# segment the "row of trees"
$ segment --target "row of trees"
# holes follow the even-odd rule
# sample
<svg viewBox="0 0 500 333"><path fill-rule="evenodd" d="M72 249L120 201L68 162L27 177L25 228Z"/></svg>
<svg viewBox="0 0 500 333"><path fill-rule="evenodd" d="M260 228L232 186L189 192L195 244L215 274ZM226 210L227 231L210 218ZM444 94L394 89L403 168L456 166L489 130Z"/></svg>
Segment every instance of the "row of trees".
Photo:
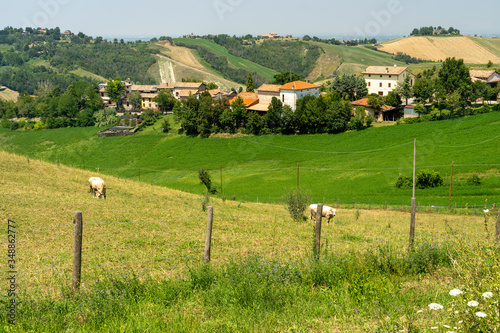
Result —
<svg viewBox="0 0 500 333"><path fill-rule="evenodd" d="M34 96L26 94L21 94L16 102L6 101L0 100L0 116L3 121L13 118L41 118L45 128L54 128L72 126L86 127L87 126L94 126L96 122L95 113L103 109L104 105L96 85L90 84L80 81L74 81L64 92L58 87L53 87L49 82L43 82L39 84Z"/></svg>
<svg viewBox="0 0 500 333"><path fill-rule="evenodd" d="M354 117L351 102L342 99L334 92L327 95L318 97L312 96L307 96L299 100L295 112L288 105L283 105L279 99L273 98L266 114L262 116L255 112L247 112L242 100L238 99L230 106L227 100L213 100L209 95L204 93L199 99L192 97L185 101L176 103L173 111L175 119L180 122L181 132L187 135L208 137L213 133L234 133L238 132L250 134L262 134L279 133L283 134L332 133L340 133L350 129L361 129L369 126L373 120L366 117L365 109L357 110Z"/></svg>
<svg viewBox="0 0 500 333"><path fill-rule="evenodd" d="M448 29L446 29L440 26L436 27L431 26L427 27L421 27L420 29L416 28L414 29L410 35L411 36L421 36L440 35L460 35L460 30L451 27Z"/></svg>

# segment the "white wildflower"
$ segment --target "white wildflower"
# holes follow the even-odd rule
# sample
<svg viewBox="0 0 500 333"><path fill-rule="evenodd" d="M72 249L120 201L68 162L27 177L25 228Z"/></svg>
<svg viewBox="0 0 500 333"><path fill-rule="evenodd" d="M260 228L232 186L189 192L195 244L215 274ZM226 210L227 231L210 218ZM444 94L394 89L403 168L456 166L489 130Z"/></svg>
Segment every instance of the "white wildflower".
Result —
<svg viewBox="0 0 500 333"><path fill-rule="evenodd" d="M451 326L445 325L442 326L446 328L451 328Z"/></svg>
<svg viewBox="0 0 500 333"><path fill-rule="evenodd" d="M486 209L482 211L487 214L488 212L489 214L489 209Z"/></svg>
<svg viewBox="0 0 500 333"><path fill-rule="evenodd" d="M439 304L435 303L432 303L427 306L432 310L438 310L443 309L443 306Z"/></svg>
<svg viewBox="0 0 500 333"><path fill-rule="evenodd" d="M464 294L463 293L461 290L457 289L454 289L452 290L448 293L452 296L456 296L460 294Z"/></svg>
<svg viewBox="0 0 500 333"><path fill-rule="evenodd" d="M486 292L482 294L483 298L489 298L493 297L493 293L491 292Z"/></svg>
<svg viewBox="0 0 500 333"><path fill-rule="evenodd" d="M429 329L434 330L439 329L439 327L432 327Z"/></svg>
<svg viewBox="0 0 500 333"><path fill-rule="evenodd" d="M466 304L470 307L476 307L480 304L476 301L470 301Z"/></svg>
<svg viewBox="0 0 500 333"><path fill-rule="evenodd" d="M479 317L483 318L487 316L487 314L483 312L476 312L475 316L476 315L478 317Z"/></svg>
<svg viewBox="0 0 500 333"><path fill-rule="evenodd" d="M418 310L417 313L422 313L424 311L422 310Z"/></svg>

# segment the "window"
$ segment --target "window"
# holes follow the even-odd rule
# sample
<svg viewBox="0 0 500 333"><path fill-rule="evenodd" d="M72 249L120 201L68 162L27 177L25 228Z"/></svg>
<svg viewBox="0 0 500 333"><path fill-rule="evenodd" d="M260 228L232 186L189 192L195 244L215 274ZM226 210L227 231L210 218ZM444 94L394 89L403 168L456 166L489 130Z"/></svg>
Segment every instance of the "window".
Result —
<svg viewBox="0 0 500 333"><path fill-rule="evenodd" d="M282 95L282 103L286 102L285 101L285 97L286 96Z"/></svg>
<svg viewBox="0 0 500 333"><path fill-rule="evenodd" d="M370 77L371 77L371 74L367 75Z"/></svg>
<svg viewBox="0 0 500 333"><path fill-rule="evenodd" d="M381 78L384 76L380 75L380 79Z"/></svg>
<svg viewBox="0 0 500 333"><path fill-rule="evenodd" d="M380 82L379 85L379 87L382 87L382 82Z"/></svg>
<svg viewBox="0 0 500 333"><path fill-rule="evenodd" d="M389 78L392 78L392 75L389 75Z"/></svg>
<svg viewBox="0 0 500 333"><path fill-rule="evenodd" d="M391 83L388 83L388 87L391 88Z"/></svg>
<svg viewBox="0 0 500 333"><path fill-rule="evenodd" d="M368 86L370 87L371 86L371 82L368 82Z"/></svg>
<svg viewBox="0 0 500 333"><path fill-rule="evenodd" d="M380 91L377 93L381 96L383 96L383 92L381 91Z"/></svg>

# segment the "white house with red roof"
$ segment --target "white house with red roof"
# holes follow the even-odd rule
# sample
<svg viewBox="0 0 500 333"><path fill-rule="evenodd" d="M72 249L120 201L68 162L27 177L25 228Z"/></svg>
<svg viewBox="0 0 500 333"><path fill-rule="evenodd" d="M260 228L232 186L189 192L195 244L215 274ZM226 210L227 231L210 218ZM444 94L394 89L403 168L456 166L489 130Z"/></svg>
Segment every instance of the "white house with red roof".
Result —
<svg viewBox="0 0 500 333"><path fill-rule="evenodd" d="M288 105L295 111L297 101L301 98L310 95L318 97L320 92L320 87L321 86L301 81L295 81L283 85L280 89L280 99L282 103Z"/></svg>

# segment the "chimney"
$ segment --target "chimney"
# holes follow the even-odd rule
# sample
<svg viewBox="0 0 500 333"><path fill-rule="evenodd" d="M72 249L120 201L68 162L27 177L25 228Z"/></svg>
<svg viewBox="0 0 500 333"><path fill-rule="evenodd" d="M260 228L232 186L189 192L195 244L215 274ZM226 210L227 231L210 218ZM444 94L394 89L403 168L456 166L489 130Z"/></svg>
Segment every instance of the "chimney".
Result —
<svg viewBox="0 0 500 333"><path fill-rule="evenodd" d="M389 73L389 68L387 66L386 70L386 73Z"/></svg>

